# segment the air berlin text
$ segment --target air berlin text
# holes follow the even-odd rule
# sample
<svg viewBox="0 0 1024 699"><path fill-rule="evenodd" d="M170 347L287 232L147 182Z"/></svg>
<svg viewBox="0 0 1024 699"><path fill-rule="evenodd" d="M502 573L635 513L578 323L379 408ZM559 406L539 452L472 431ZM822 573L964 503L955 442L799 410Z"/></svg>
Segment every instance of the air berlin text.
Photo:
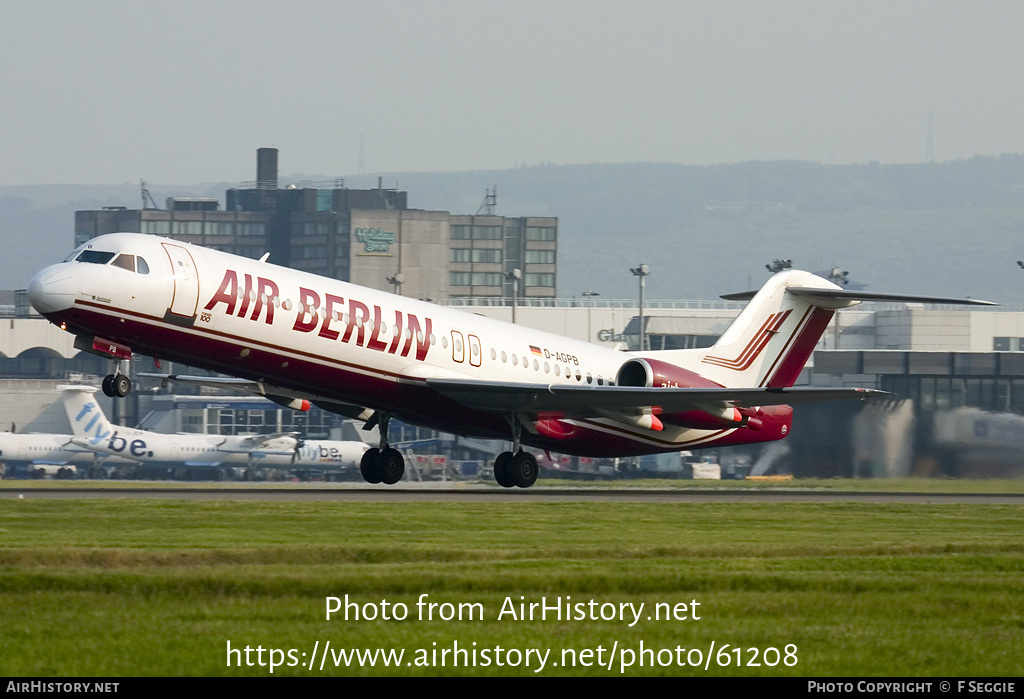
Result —
<svg viewBox="0 0 1024 699"><path fill-rule="evenodd" d="M305 333L317 332L318 337L357 345L369 349L407 357L414 346L417 361L424 361L429 350L432 321L429 317L422 320L415 315L394 310L394 328L390 330L390 338L384 338L389 332L381 307L374 304L371 312L366 304L355 299L347 299L328 293L322 294L300 286L298 308L292 330ZM227 314L257 322L266 308L265 323L273 325L275 306L274 301L279 295L279 286L271 280L257 277L254 284L252 275L244 274L240 293L238 274L232 270L227 270L218 290L203 309L210 312L220 303L225 304Z"/></svg>

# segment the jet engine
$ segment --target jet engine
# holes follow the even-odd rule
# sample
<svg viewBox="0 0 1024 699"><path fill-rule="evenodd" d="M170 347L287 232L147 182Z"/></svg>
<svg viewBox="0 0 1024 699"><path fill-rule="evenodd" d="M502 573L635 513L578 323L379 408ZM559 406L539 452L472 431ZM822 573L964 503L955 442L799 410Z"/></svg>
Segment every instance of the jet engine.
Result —
<svg viewBox="0 0 1024 699"><path fill-rule="evenodd" d="M633 358L624 363L617 372L616 385L623 386L661 388L665 387L718 389L723 386L689 370L667 362L648 358ZM761 408L739 408L723 405L718 402L709 402L698 409L668 414L661 413L657 406L651 406L662 422L678 426L699 429L747 428L758 430L763 422L758 418L763 412Z"/></svg>

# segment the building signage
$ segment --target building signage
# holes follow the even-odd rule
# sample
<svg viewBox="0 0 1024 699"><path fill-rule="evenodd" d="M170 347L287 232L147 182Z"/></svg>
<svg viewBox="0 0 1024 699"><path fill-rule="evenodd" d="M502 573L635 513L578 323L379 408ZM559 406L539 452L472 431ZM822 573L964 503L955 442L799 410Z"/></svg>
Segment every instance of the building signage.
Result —
<svg viewBox="0 0 1024 699"><path fill-rule="evenodd" d="M617 333L612 329L600 329L597 334L599 342L626 342L626 335L623 333Z"/></svg>
<svg viewBox="0 0 1024 699"><path fill-rule="evenodd" d="M387 232L380 228L355 228L355 235L358 241L364 244L366 254L390 254L390 247L395 241L395 234L391 232Z"/></svg>

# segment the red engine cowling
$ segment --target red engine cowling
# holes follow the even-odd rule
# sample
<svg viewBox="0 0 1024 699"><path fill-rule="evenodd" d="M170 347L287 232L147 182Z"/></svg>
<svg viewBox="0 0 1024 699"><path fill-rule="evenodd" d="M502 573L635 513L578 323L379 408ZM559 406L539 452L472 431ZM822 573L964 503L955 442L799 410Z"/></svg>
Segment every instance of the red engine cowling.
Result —
<svg viewBox="0 0 1024 699"><path fill-rule="evenodd" d="M712 381L692 371L663 361L647 358L634 358L624 363L617 373L616 384L622 386L649 387L722 388L721 384ZM720 409L693 410L666 414L656 412L662 422L678 426L700 429L716 429L745 427L756 430L762 425L758 416L762 411L758 408L736 408L728 407Z"/></svg>

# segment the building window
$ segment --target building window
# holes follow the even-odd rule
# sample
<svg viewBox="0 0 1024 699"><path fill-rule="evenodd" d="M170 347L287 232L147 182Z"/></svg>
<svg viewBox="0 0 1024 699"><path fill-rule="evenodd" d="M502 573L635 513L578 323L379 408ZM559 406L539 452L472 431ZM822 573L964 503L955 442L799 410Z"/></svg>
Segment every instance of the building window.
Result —
<svg viewBox="0 0 1024 699"><path fill-rule="evenodd" d="M450 286L470 286L471 277L471 273L467 272L450 272Z"/></svg>
<svg viewBox="0 0 1024 699"><path fill-rule="evenodd" d="M503 275L499 273L472 273L472 286L500 286L502 283Z"/></svg>
<svg viewBox="0 0 1024 699"><path fill-rule="evenodd" d="M526 240L531 241L556 241L556 229L552 227L534 227L528 226L526 229Z"/></svg>
<svg viewBox="0 0 1024 699"><path fill-rule="evenodd" d="M474 249L472 252L472 261L475 263L500 263L502 260L502 254L500 249Z"/></svg>
<svg viewBox="0 0 1024 699"><path fill-rule="evenodd" d="M527 250L525 254L525 262L529 264L555 264L555 250Z"/></svg>
<svg viewBox="0 0 1024 699"><path fill-rule="evenodd" d="M1015 337L993 337L993 351L1019 351L1021 347L1020 339Z"/></svg>
<svg viewBox="0 0 1024 699"><path fill-rule="evenodd" d="M189 235L198 236L202 235L203 231L203 225L201 221L175 221L173 224L173 234L176 236L185 236Z"/></svg>
<svg viewBox="0 0 1024 699"><path fill-rule="evenodd" d="M461 263L467 263L472 261L472 250L467 248L450 248L450 262Z"/></svg>
<svg viewBox="0 0 1024 699"><path fill-rule="evenodd" d="M141 225L142 233L166 237L170 236L171 230L170 225L170 221L143 220Z"/></svg>
<svg viewBox="0 0 1024 699"><path fill-rule="evenodd" d="M472 238L475 240L502 240L502 226L472 226Z"/></svg>
<svg viewBox="0 0 1024 699"><path fill-rule="evenodd" d="M467 240L471 239L471 226L465 225L450 225L450 239L455 240Z"/></svg>
<svg viewBox="0 0 1024 699"><path fill-rule="evenodd" d="M555 287L555 274L528 274L525 275L525 282L526 286L535 287Z"/></svg>
<svg viewBox="0 0 1024 699"><path fill-rule="evenodd" d="M261 223L242 223L240 222L235 224L235 234L237 235L260 236L265 235L265 224Z"/></svg>

